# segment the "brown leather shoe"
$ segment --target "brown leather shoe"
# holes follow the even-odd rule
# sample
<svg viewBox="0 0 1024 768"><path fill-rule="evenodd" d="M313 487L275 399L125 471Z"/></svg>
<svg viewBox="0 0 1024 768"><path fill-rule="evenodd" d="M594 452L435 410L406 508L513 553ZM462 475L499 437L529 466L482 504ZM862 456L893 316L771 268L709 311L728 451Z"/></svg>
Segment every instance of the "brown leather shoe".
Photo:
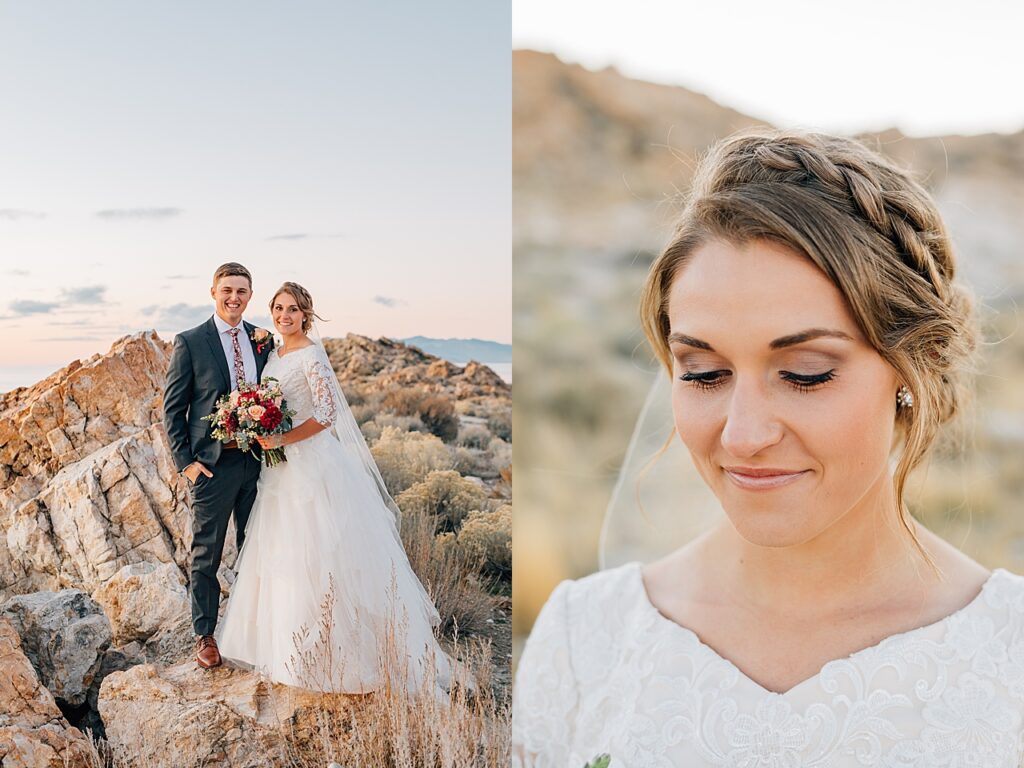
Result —
<svg viewBox="0 0 1024 768"><path fill-rule="evenodd" d="M202 668L207 669L221 665L222 661L214 636L210 635L205 635L196 637L196 654L198 665Z"/></svg>

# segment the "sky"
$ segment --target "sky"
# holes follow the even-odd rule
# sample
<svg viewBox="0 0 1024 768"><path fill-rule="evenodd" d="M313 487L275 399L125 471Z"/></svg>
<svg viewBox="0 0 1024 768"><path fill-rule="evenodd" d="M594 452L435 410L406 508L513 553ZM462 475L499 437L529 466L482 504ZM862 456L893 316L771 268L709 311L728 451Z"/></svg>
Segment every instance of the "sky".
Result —
<svg viewBox="0 0 1024 768"><path fill-rule="evenodd" d="M0 391L32 382L77 358L105 351L120 336L153 327L165 339L206 319L214 312L208 286L219 263L241 261L254 275L254 294L245 318L268 326L270 293L287 279L308 287L323 322L320 335L473 337L511 343L511 123L510 8L507 3L468 0L374 3L337 0L142 3L125 0L26 2L0 0Z"/></svg>
<svg viewBox="0 0 1024 768"><path fill-rule="evenodd" d="M556 53L562 58L596 70L611 65L629 77L685 87L706 94L719 103L781 127L798 127L844 133L898 128L910 136L1017 132L1024 129L1024 102L1019 85L1024 68L1024 3L1001 0L978 0L969 4L947 0L861 0L855 4L804 0L696 2L689 0L633 0L629 3L595 3L584 0L515 0L513 6L513 46Z"/></svg>

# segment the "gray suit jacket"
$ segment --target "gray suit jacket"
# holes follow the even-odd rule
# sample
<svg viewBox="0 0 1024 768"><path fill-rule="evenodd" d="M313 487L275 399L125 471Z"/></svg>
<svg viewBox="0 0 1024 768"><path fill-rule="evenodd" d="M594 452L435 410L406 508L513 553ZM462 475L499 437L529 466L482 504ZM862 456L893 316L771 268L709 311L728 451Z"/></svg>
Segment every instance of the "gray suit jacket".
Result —
<svg viewBox="0 0 1024 768"><path fill-rule="evenodd" d="M213 316L204 323L176 335L167 375L163 401L164 423L172 450L173 458L179 472L196 460L209 467L216 465L221 453L221 443L211 436L212 423L200 420L213 412L220 397L230 392L230 375L227 362L214 320ZM256 360L257 379L261 379L263 369L273 346L272 335L259 354L251 337L255 326L243 320L243 325Z"/></svg>

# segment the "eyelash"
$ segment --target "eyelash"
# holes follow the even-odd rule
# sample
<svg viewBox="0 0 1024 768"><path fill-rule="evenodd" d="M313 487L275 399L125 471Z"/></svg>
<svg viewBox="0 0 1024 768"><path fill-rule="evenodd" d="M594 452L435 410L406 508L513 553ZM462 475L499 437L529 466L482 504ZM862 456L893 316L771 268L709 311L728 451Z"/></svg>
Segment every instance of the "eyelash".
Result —
<svg viewBox="0 0 1024 768"><path fill-rule="evenodd" d="M799 391L806 392L813 390L835 379L836 375L835 369L831 369L823 373L811 375L803 375L785 371L780 372L780 377ZM709 391L713 390L724 384L728 371L710 371L706 372L688 372L679 377L682 381L688 382L700 390Z"/></svg>

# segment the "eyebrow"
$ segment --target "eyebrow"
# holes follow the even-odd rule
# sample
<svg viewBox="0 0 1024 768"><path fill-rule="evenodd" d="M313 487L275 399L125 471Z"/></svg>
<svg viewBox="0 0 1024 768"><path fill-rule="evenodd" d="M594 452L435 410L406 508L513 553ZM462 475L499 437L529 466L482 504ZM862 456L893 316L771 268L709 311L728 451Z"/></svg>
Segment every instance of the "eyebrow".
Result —
<svg viewBox="0 0 1024 768"><path fill-rule="evenodd" d="M850 341L855 340L848 334L838 330L818 328L804 330L797 333L777 338L768 344L771 349L776 350L800 344L815 339L824 337L829 338L837 338ZM709 351L714 351L710 344L702 340L680 333L673 333L668 336L667 343L677 342L698 349Z"/></svg>

